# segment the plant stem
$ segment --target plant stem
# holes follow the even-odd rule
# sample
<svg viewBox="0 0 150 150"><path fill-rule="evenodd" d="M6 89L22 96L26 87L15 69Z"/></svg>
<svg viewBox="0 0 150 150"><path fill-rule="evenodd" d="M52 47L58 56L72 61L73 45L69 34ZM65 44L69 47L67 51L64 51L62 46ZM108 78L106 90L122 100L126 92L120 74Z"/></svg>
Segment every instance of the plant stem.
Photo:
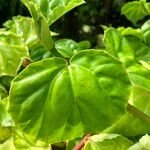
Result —
<svg viewBox="0 0 150 150"><path fill-rule="evenodd" d="M131 105L128 103L127 106L127 108L126 108L128 112L129 112L135 116L136 117L142 120L150 125L150 116L149 116L141 111L135 107Z"/></svg>
<svg viewBox="0 0 150 150"><path fill-rule="evenodd" d="M32 61L26 58L23 60L23 64L22 65L26 68L31 62Z"/></svg>
<svg viewBox="0 0 150 150"><path fill-rule="evenodd" d="M85 143L89 140L90 136L90 134L87 134L74 148L73 150L80 150L84 147Z"/></svg>

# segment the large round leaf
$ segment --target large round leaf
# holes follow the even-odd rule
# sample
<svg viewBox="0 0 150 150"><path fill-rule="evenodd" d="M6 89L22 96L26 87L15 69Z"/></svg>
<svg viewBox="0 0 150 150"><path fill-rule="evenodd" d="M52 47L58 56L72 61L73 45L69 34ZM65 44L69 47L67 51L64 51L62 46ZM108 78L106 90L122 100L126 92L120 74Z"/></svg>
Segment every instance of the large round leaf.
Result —
<svg viewBox="0 0 150 150"><path fill-rule="evenodd" d="M73 56L69 62L62 58L48 58L30 65L13 80L10 92L10 101L9 110L17 126L27 134L38 139L44 140L50 143L61 142L59 141L70 140L79 137L87 133L98 133L113 124L125 114L125 109L130 93L130 82L127 74L121 62L108 54L104 51L96 50L85 50Z"/></svg>

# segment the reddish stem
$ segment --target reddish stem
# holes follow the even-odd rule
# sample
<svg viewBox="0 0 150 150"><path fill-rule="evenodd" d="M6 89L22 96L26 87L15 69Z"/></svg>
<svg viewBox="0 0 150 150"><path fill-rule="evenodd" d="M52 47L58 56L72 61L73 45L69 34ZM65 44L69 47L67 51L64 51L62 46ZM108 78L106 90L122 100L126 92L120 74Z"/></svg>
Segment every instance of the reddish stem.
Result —
<svg viewBox="0 0 150 150"><path fill-rule="evenodd" d="M23 60L23 61L22 65L26 68L31 62L32 61L26 58Z"/></svg>
<svg viewBox="0 0 150 150"><path fill-rule="evenodd" d="M79 143L75 146L73 150L81 150L89 139L90 138L90 134L86 135L80 142L81 143Z"/></svg>

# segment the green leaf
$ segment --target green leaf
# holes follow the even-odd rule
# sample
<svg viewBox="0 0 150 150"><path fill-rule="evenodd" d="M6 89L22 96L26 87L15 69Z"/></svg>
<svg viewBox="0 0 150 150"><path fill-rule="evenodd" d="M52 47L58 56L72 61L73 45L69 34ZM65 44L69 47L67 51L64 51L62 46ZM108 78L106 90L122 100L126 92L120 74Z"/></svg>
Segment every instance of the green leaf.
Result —
<svg viewBox="0 0 150 150"><path fill-rule="evenodd" d="M13 142L16 149L31 150L51 150L50 147L50 145L46 143L40 141L36 141L26 135L25 135L16 128L13 130Z"/></svg>
<svg viewBox="0 0 150 150"><path fill-rule="evenodd" d="M130 80L131 80L133 84L140 86L148 90L150 90L150 69L147 68L142 65L138 64L134 64L136 65L133 65L127 69L127 70L129 74Z"/></svg>
<svg viewBox="0 0 150 150"><path fill-rule="evenodd" d="M126 106L130 92L130 82L127 74L121 62L103 51L97 50L85 50L72 57L68 64L64 58L53 58L45 59L39 62L30 65L13 80L10 92L9 106L9 110L17 126L25 133L26 133L32 137L53 143L74 139L88 133L97 133L112 125L114 123L124 115Z"/></svg>
<svg viewBox="0 0 150 150"><path fill-rule="evenodd" d="M134 23L135 23L140 20L144 18L145 16L150 15L150 3L147 3L143 1L132 1L134 2L129 2L127 3L123 6L121 11L123 15L125 15L127 18L128 19Z"/></svg>
<svg viewBox="0 0 150 150"><path fill-rule="evenodd" d="M150 69L147 65L143 64L135 64L128 68L127 70L129 74L130 80L132 81L133 87L131 97L132 95L130 102L131 100L131 104L139 110L141 111L148 116L149 116L149 121L150 119L150 78ZM119 121L109 129L107 130L114 133L116 133L121 134L127 136L134 136L143 134L148 133L150 133L150 127L146 120L145 119L140 117L137 113L137 116L135 111L134 115L128 113ZM132 119L132 123L131 121ZM136 125L136 129L135 127Z"/></svg>
<svg viewBox="0 0 150 150"><path fill-rule="evenodd" d="M58 19L63 15L75 7L84 3L84 1L82 0L61 0L56 0L58 1L52 0L31 0L22 0L22 2L26 5L30 12L33 18L34 22L34 27L37 35L42 44L49 50L51 50L54 48L54 44L49 30L49 25L50 25Z"/></svg>
<svg viewBox="0 0 150 150"><path fill-rule="evenodd" d="M126 150L132 145L134 144L131 141L124 137L120 135L114 134L98 134L100 135L95 135L91 137L90 138L89 140L85 145L83 149L84 150L109 150L107 149L114 150Z"/></svg>
<svg viewBox="0 0 150 150"><path fill-rule="evenodd" d="M142 25L141 30L144 35L144 38L147 45L150 46L150 20L147 21Z"/></svg>
<svg viewBox="0 0 150 150"><path fill-rule="evenodd" d="M149 133L150 133L150 128L149 124L148 124L144 121L145 120L138 117L140 116L136 116L129 113L127 113L124 117L111 127L107 130L105 131L109 133L114 133L121 134L125 136L135 136L144 134ZM133 86L131 97L131 99L130 100L132 105L140 110L144 113L150 116L150 91L146 89L139 86Z"/></svg>
<svg viewBox="0 0 150 150"><path fill-rule="evenodd" d="M125 33L123 37L123 33L124 32L120 30L125 30L124 29L120 29L116 30L117 29L112 28L108 28L105 32L104 39L105 45L108 52L119 59L122 63L123 62L126 67L128 67L134 64L136 61L135 59L147 61L149 61L150 54L150 50L148 46L143 43L143 41L133 34L132 36L130 33L130 36L126 34Z"/></svg>
<svg viewBox="0 0 150 150"><path fill-rule="evenodd" d="M28 55L28 51L27 47L26 47L23 45L11 45L8 43L1 41L0 42L0 76L4 75L8 75L15 76L17 75L17 71L19 70L23 60L25 59L23 58L27 58L29 57Z"/></svg>
<svg viewBox="0 0 150 150"><path fill-rule="evenodd" d="M34 23L34 29L36 33L36 34L40 41L44 46L47 50L49 50L53 49L54 45L51 35L49 28L49 27L48 23L46 19L41 12L39 6L35 3L31 1L26 0L22 0L25 5L26 5L30 12L30 13L32 16Z"/></svg>
<svg viewBox="0 0 150 150"><path fill-rule="evenodd" d="M72 9L84 3L84 0L22 0L25 5L29 2L31 2L35 5L37 5L40 9L40 11L44 17L48 20L49 25L50 25L60 18L62 16ZM28 8L30 9L29 6Z"/></svg>
<svg viewBox="0 0 150 150"><path fill-rule="evenodd" d="M16 147L15 148L14 142L12 137L10 138L5 142L2 144L0 144L0 149L3 150L52 150L50 148L46 148L42 147L44 148L39 147L35 147L31 145L29 147L27 142L27 146L25 147L18 147L20 148Z"/></svg>
<svg viewBox="0 0 150 150"><path fill-rule="evenodd" d="M150 61L150 48L139 39L135 37L125 37L124 42L123 40L122 46L125 50L125 48L130 48L132 52L133 50L134 52L134 57L139 60L148 61L146 62ZM126 43L128 47L125 46L125 42Z"/></svg>
<svg viewBox="0 0 150 150"><path fill-rule="evenodd" d="M1 101L0 102L0 109L1 107L0 114L0 125L3 127L10 127L14 126L13 120L12 119L9 113L8 112L8 97L6 98Z"/></svg>
<svg viewBox="0 0 150 150"><path fill-rule="evenodd" d="M138 143L137 143L129 148L128 150L149 150L150 148L150 136L146 134L146 135L141 138Z"/></svg>
<svg viewBox="0 0 150 150"><path fill-rule="evenodd" d="M78 43L80 48L82 49L80 50L83 50L91 48L91 43L88 41L82 41Z"/></svg>
<svg viewBox="0 0 150 150"><path fill-rule="evenodd" d="M0 82L0 100L4 99L6 96L7 98L8 92L4 86L3 85L2 86Z"/></svg>
<svg viewBox="0 0 150 150"><path fill-rule="evenodd" d="M18 35L22 38L22 43L29 47L30 48L34 43L35 42L38 40L36 35L33 29L34 28L33 25L32 19L28 17L16 16L18 17L13 17L13 19L8 21L4 23L4 27L11 32L12 32Z"/></svg>
<svg viewBox="0 0 150 150"><path fill-rule="evenodd" d="M142 111L149 116L150 116L150 90L147 90L143 88L138 87L134 87L134 90L132 94L133 104L134 106L138 108L138 109Z"/></svg>
<svg viewBox="0 0 150 150"><path fill-rule="evenodd" d="M38 42L33 45L32 46L30 51L30 55L32 62L38 61L43 59L46 58L53 56L52 55L51 51L47 51L47 49L42 45Z"/></svg>
<svg viewBox="0 0 150 150"><path fill-rule="evenodd" d="M144 37L142 31L139 29L134 29L130 27L124 28L126 27L120 27L116 29L121 33L122 36L133 36L138 38L142 40L144 39Z"/></svg>
<svg viewBox="0 0 150 150"><path fill-rule="evenodd" d="M12 136L12 131L10 127L1 127L0 125L0 143L2 143L4 142ZM0 145L0 150L1 148L1 144Z"/></svg>
<svg viewBox="0 0 150 150"><path fill-rule="evenodd" d="M122 42L123 37L121 35L116 29L112 28L107 28L109 29L105 30L104 39L105 45L109 53L116 57L118 56L118 52L121 50Z"/></svg>
<svg viewBox="0 0 150 150"><path fill-rule="evenodd" d="M58 52L65 58L70 58L71 57L79 51L81 50L77 42L74 41L69 39L60 39L62 40L57 40L55 43L55 47Z"/></svg>
<svg viewBox="0 0 150 150"><path fill-rule="evenodd" d="M117 58L127 66L131 65L134 61L135 56L134 55L134 50L129 46L128 42L120 33L117 29L112 28L108 28L105 32L104 36L104 40L106 48L109 53Z"/></svg>
<svg viewBox="0 0 150 150"><path fill-rule="evenodd" d="M65 58L69 58L71 57L78 52L82 50L86 50L86 49L90 48L91 45L90 44L88 41L82 41L78 43L70 39L59 39L61 40L57 40L55 43L55 47L58 52Z"/></svg>

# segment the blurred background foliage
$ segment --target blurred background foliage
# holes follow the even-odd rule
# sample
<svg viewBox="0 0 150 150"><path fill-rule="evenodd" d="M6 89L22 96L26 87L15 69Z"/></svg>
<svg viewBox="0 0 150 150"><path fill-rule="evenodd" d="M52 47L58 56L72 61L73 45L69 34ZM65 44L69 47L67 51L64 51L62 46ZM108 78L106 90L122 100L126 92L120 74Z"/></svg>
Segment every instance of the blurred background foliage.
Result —
<svg viewBox="0 0 150 150"><path fill-rule="evenodd" d="M135 26L130 22L123 16L120 14L123 4L129 1L134 1L132 0L86 0L86 4L83 5L77 8L76 8L57 21L50 29L60 34L60 37L64 38L70 38L77 41L84 40L88 40L94 45L99 41L101 41L97 39L101 38L101 35L103 32L101 25L113 26L114 27L123 26L127 27L128 26ZM13 15L14 16L19 15L28 16L29 14L27 10L23 5L20 0L0 0L0 27L2 27L2 25L6 20L11 19Z"/></svg>

